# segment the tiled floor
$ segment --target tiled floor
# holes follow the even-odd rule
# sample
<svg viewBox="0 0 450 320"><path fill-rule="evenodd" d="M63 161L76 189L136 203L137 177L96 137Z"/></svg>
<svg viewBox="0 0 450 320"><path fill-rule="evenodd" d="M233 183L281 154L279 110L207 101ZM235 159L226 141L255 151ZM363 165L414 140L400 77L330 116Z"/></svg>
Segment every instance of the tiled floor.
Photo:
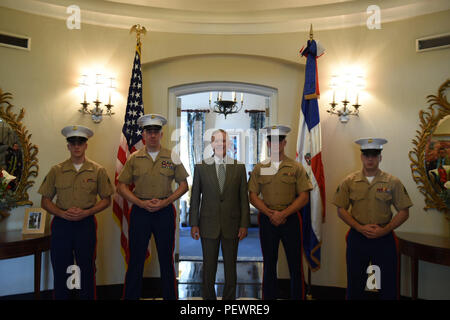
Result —
<svg viewBox="0 0 450 320"><path fill-rule="evenodd" d="M261 299L262 268L263 266L262 262L252 261L245 262L241 261L238 261L237 266L237 285L236 298L252 298ZM202 280L202 261L180 261L179 266L179 283L178 287L179 293L179 299L190 299L200 297L202 296L202 288L201 284ZM216 294L218 298L222 296L224 281L223 262L219 262L216 279Z"/></svg>
<svg viewBox="0 0 450 320"><path fill-rule="evenodd" d="M237 286L236 299L261 299L262 272L263 262L259 238L258 228L249 228L247 237L239 243L238 251L237 274ZM190 228L180 228L180 247L179 270L179 299L201 299L202 293L202 252L200 241L193 240L190 234ZM216 282L216 294L219 300L222 295L224 282L223 259L220 251Z"/></svg>

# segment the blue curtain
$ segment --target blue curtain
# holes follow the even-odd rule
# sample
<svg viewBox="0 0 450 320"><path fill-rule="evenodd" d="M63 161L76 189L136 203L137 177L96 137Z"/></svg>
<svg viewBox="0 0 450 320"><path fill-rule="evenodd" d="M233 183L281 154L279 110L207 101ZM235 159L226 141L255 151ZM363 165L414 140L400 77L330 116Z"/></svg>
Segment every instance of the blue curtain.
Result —
<svg viewBox="0 0 450 320"><path fill-rule="evenodd" d="M205 129L205 113L201 112L187 112L187 121L188 139L189 147L188 145L189 155L189 161L190 171L193 176L194 168L195 164L201 163L203 159L203 153L204 145L203 140Z"/></svg>
<svg viewBox="0 0 450 320"><path fill-rule="evenodd" d="M265 112L251 112L253 113L249 113L250 119L250 128L254 129L256 133L256 159L257 163L260 162L261 158L261 151L262 147L261 143L263 142L260 136L259 130L264 127L265 123ZM255 165L256 164L250 164L251 169L252 171ZM255 152L255 148L249 151L251 152ZM250 156L251 159L253 159L253 156Z"/></svg>

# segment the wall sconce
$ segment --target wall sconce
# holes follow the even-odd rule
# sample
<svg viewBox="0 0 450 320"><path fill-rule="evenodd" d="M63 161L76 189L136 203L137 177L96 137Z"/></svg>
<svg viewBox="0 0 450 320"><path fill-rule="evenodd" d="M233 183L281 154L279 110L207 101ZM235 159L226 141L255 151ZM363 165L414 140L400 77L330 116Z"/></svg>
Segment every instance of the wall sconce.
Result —
<svg viewBox="0 0 450 320"><path fill-rule="evenodd" d="M90 115L94 123L99 123L102 121L103 115L108 115L110 116L114 114L111 110L113 106L111 103L111 97L115 89L114 78L112 77L107 78L107 83L104 82L105 77L101 74L96 74L95 81L92 81L87 74L83 74L79 83L80 87L83 92L83 102L81 103L82 107L79 112ZM86 99L88 92L96 91L96 100L93 101L95 107L89 110L88 108L89 104ZM103 110L100 106L102 102L100 100L100 94L103 94L105 91L109 97L108 104L105 104L106 110Z"/></svg>
<svg viewBox="0 0 450 320"><path fill-rule="evenodd" d="M330 86L333 90L333 100L331 104L330 102L331 107L327 111L328 113L337 115L342 123L345 123L349 121L351 115L354 116L359 116L359 107L362 107L359 103L359 96L360 92L365 86L365 81L363 75L354 75L350 73L346 73L341 76L335 75L331 76ZM343 94L345 99L341 101L344 106L340 109L335 109L338 104L336 101L336 92L342 96ZM350 95L355 95L355 102L353 105L353 110L346 106L350 103L349 98Z"/></svg>

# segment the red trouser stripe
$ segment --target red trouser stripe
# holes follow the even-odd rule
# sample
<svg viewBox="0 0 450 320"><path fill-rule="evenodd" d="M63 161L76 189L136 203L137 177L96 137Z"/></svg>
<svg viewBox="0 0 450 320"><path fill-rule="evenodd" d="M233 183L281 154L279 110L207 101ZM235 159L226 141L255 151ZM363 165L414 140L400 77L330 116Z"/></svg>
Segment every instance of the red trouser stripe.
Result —
<svg viewBox="0 0 450 320"><path fill-rule="evenodd" d="M96 266L95 261L96 261L97 243L97 228L98 226L96 218L94 214L95 232L95 243L94 247L93 264L93 275L94 293L94 300L97 300L96 281Z"/></svg>
<svg viewBox="0 0 450 320"><path fill-rule="evenodd" d="M261 288L262 296L262 300L264 300L264 289L263 291L264 285L264 267L263 269L262 285ZM259 234L261 240L261 232L260 219L260 215L264 213L259 212L258 217L258 222ZM260 243L261 252L265 252L262 249L261 241L259 241ZM263 260L264 262L264 258L263 256Z"/></svg>
<svg viewBox="0 0 450 320"><path fill-rule="evenodd" d="M350 228L347 233L345 237L346 251L348 250L348 237L351 230L351 228ZM348 287L346 290L345 300L348 300Z"/></svg>
<svg viewBox="0 0 450 320"><path fill-rule="evenodd" d="M300 234L300 238L301 244L300 251L301 249L300 256L300 267L302 286L302 298L304 301L305 297L305 283L304 279L303 260L303 241L302 222L302 218L300 212L297 212L298 220L299 218Z"/></svg>
<svg viewBox="0 0 450 320"><path fill-rule="evenodd" d="M177 283L175 270L174 261L174 252L176 240L176 217L177 219L176 209L172 202L172 206L174 214L174 233L173 231L174 237L172 251L172 255L171 253L172 259L172 265L174 276L174 289L176 300L178 300L178 296Z"/></svg>
<svg viewBox="0 0 450 320"><path fill-rule="evenodd" d="M397 300L400 300L400 275L401 277L400 271L400 267L401 257L399 247L399 241L394 231L392 231L393 237L395 242L397 257L397 279L396 283L397 291Z"/></svg>

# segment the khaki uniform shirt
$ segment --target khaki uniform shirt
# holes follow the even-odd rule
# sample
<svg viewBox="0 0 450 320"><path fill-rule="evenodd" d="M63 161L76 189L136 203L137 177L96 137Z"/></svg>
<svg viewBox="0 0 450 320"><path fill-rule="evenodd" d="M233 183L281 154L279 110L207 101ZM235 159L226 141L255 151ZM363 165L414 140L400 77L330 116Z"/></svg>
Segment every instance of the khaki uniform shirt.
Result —
<svg viewBox="0 0 450 320"><path fill-rule="evenodd" d="M271 163L264 164L258 163L252 171L248 187L249 191L258 194L256 195L262 194L265 205L270 209L280 211L286 208L298 197L301 192L306 192L312 189L312 185L304 167L298 162L287 157L281 162L278 170L275 174L267 175L261 174L261 169L264 168L270 169Z"/></svg>
<svg viewBox="0 0 450 320"><path fill-rule="evenodd" d="M132 154L126 163L118 177L118 181L127 185L134 183L135 187L133 192L135 196L141 199L151 199L156 198L160 199L169 197L173 193L171 185L173 180L179 183L185 180L189 176L182 163L176 164L172 161L171 154L171 150L162 147L154 161L147 151L145 146Z"/></svg>
<svg viewBox="0 0 450 320"><path fill-rule="evenodd" d="M72 207L77 207L83 209L87 209L93 207L97 201L97 194L102 198L106 198L113 194L113 188L105 169L100 165L88 159L87 158L78 172L77 172L71 160L69 159L61 163L52 167L43 182L38 191L41 195L53 199L56 194L57 197L56 202L56 206L62 210L66 210Z"/></svg>
<svg viewBox="0 0 450 320"><path fill-rule="evenodd" d="M392 217L391 205L394 205L397 211L411 207L412 203L410 198L405 188L399 179L389 174L379 170L371 183L367 180L362 171L355 172L346 177L344 181L339 185L334 196L333 204L347 210L351 204L351 215L357 222L363 225L368 224L377 224L383 227L391 221Z"/></svg>

